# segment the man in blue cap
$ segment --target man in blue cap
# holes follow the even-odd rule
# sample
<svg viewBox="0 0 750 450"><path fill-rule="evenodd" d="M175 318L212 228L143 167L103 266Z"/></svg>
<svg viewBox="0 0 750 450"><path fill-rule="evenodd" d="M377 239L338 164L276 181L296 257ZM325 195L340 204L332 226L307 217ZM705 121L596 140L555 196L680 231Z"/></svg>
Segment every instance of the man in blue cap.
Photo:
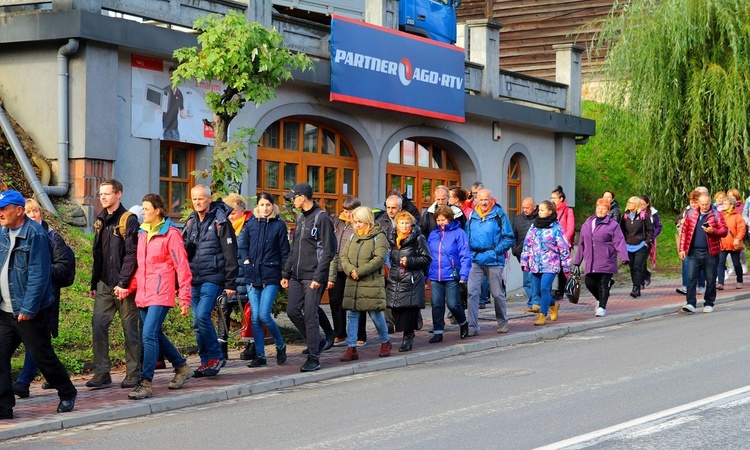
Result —
<svg viewBox="0 0 750 450"><path fill-rule="evenodd" d="M48 236L40 224L36 223L25 215L25 198L14 189L0 193L0 307L0 419L12 419L15 400L12 387L11 370L11 357L22 341L45 378L58 391L59 401L57 413L71 412L74 408L77 391L71 382L65 367L61 364L52 347L46 309L54 302L51 278L51 244Z"/></svg>

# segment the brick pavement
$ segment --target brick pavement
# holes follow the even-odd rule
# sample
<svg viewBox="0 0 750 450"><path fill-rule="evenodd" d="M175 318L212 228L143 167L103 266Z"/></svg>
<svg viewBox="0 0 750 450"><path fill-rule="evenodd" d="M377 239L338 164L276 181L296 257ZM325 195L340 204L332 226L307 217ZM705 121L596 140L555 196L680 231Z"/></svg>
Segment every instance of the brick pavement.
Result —
<svg viewBox="0 0 750 450"><path fill-rule="evenodd" d="M182 390L170 391L166 387L173 374L171 370L157 370L154 380L154 398L136 401L126 399L129 389L118 388L125 373L113 373L113 387L93 391L83 385L91 376L75 377L74 382L79 391L75 410L68 414L56 414L57 396L55 391L43 391L37 381L31 386L31 397L17 400L13 420L0 422L0 440L90 423L138 416L190 406L209 403L260 392L358 373L404 366L430 360L496 347L559 337L568 333L677 312L685 297L676 293L677 279L655 278L652 285L644 290L641 298L631 299L629 283L618 283L613 289L605 318L594 318L595 300L584 288L579 303L575 305L563 300L558 320L541 327L533 326L535 315L524 313L526 298L522 290L509 292L507 305L510 321L510 333L498 335L492 306L480 311L480 336L459 340L457 325L447 325L443 343L431 344L427 342L431 335L427 330L432 326L431 311L429 307L423 311L424 325L415 338L413 352L399 353L397 349L401 342L400 332L392 335L393 350L390 358L379 358L377 333L368 317L369 344L359 348L360 360L345 364L339 361L346 347L335 347L321 355L321 370L306 374L298 372L305 360L301 344L288 344L288 362L283 366L276 366L274 345L267 346L268 367L252 369L246 367L246 362L238 359L239 351L232 352L227 366L215 377L188 380ZM721 313L721 303L750 298L750 289L736 290L733 283L727 283L727 290L718 291L717 313ZM198 366L198 356L191 356L188 363L194 368ZM702 305L700 295L697 304Z"/></svg>

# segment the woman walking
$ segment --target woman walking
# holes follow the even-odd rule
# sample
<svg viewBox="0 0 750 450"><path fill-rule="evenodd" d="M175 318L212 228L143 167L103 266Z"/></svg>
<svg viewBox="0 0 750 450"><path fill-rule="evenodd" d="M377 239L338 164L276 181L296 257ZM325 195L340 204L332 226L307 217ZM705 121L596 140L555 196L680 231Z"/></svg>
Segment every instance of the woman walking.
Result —
<svg viewBox="0 0 750 450"><path fill-rule="evenodd" d="M652 273L649 269L654 270L656 263L657 239L661 232L662 228L662 223L658 211L651 204L649 195L641 195L641 199L643 203L644 210L651 221L653 226L653 240L649 250L649 257L642 284L642 289L650 285Z"/></svg>
<svg viewBox="0 0 750 450"><path fill-rule="evenodd" d="M425 306L425 287L424 270L428 268L431 263L431 256L424 237L414 226L415 217L403 210L394 217L396 225L389 236L391 266L386 289L387 306L392 309L396 331L403 331L403 339L398 352L411 351L421 311Z"/></svg>
<svg viewBox="0 0 750 450"><path fill-rule="evenodd" d="M152 383L157 359L160 352L174 367L175 375L168 385L168 389L180 389L192 373L185 359L163 333L163 323L170 309L174 307L176 286L181 314L186 317L190 309L192 277L183 240L179 231L173 227L167 215L167 204L160 195L151 193L143 197L142 204L143 223L138 233L137 256L138 267L128 289L114 287L114 294L121 300L136 291L135 304L139 309L142 325L143 364L139 383L127 397L134 400L147 398L153 396Z"/></svg>
<svg viewBox="0 0 750 450"><path fill-rule="evenodd" d="M432 260L429 270L429 278L431 282L431 297L433 328L433 336L428 343L437 343L442 341L445 327L444 313L446 305L459 325L460 329L460 338L465 339L469 333L468 322L463 308L460 302L461 286L467 283L471 265L471 257L467 235L461 227L459 221L455 219L452 209L447 206L438 206L435 211L435 217L437 228L431 232L427 239L428 246Z"/></svg>
<svg viewBox="0 0 750 450"><path fill-rule="evenodd" d="M550 312L550 320L557 320L560 303L553 299L551 290L553 281L561 270L567 276L570 272L570 263L571 259L570 246L564 231L557 218L554 205L549 201L541 201L538 210L538 216L530 227L525 239L520 262L522 270L532 274L532 289L540 298L540 311L533 325L538 326L545 325L547 313Z"/></svg>
<svg viewBox="0 0 750 450"><path fill-rule="evenodd" d="M746 232L746 226L740 212L736 211L734 197L728 196L724 200L721 211L724 215L728 230L727 236L721 238L721 252L719 256L718 273L718 282L716 286L717 290L723 290L724 286L726 266L725 268L727 258L731 257L736 277L736 289L741 289L743 286L743 272L740 258L740 254L744 252L744 239Z"/></svg>
<svg viewBox="0 0 750 450"><path fill-rule="evenodd" d="M595 317L602 317L606 315L606 309L612 283L611 283L613 275L618 272L617 258L618 253L623 264L628 263L628 254L623 234L619 224L609 215L610 203L605 197L596 201L595 214L589 217L583 224L581 229L578 249L572 264L578 267L585 259L585 283L587 288L597 300L597 306L595 312Z"/></svg>
<svg viewBox="0 0 750 450"><path fill-rule="evenodd" d="M339 257L344 271L347 275L342 306L348 313L347 338L347 350L340 360L345 362L359 359L357 350L360 316L362 312L367 312L372 320L377 330L381 346L379 356L384 357L390 356L391 344L384 314L386 303L384 271L384 263L389 250L387 239L380 226L375 223L374 216L370 208L360 206L353 210L351 215L354 234L347 240Z"/></svg>
<svg viewBox="0 0 750 450"><path fill-rule="evenodd" d="M247 366L251 368L267 367L263 326L267 329L273 338L276 346L276 360L278 365L284 364L287 358L285 342L277 325L271 315L271 310L275 302L282 278L282 269L286 263L290 250L286 224L280 219L278 206L274 202L274 195L264 192L257 195L257 204L253 212L253 216L242 230L242 234L238 241L242 244L238 248L248 292L248 296L251 307L251 317L256 357Z"/></svg>
<svg viewBox="0 0 750 450"><path fill-rule="evenodd" d="M634 298L640 297L641 293L641 288L646 270L646 264L654 236L653 225L650 219L646 214L643 207L643 203L640 197L634 196L628 199L624 213L621 222L621 227L626 243L631 274L632 288L630 296Z"/></svg>

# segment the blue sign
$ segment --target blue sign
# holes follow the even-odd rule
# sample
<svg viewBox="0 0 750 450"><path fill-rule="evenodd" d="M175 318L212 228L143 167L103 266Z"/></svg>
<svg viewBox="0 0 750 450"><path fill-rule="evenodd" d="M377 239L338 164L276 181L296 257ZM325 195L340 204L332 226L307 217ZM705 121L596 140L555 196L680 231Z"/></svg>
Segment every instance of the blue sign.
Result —
<svg viewBox="0 0 750 450"><path fill-rule="evenodd" d="M333 14L331 25L331 87L330 100L359 104L462 123L465 121L464 64L464 52L461 48L343 17Z"/></svg>

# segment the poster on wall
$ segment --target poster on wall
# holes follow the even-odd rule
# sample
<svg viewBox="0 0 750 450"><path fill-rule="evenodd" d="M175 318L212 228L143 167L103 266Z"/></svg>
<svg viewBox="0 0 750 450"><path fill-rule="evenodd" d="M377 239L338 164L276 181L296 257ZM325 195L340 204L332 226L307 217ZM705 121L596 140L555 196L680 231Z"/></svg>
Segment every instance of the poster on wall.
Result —
<svg viewBox="0 0 750 450"><path fill-rule="evenodd" d="M210 122L213 114L206 105L204 98L205 93L211 91L219 92L224 90L220 82L196 82L196 80L184 80L178 88L172 88L170 79L174 66L172 62L132 54L131 61L132 72L131 109L131 134L135 137L190 143L202 145L213 145L213 129L204 123L204 119Z"/></svg>

